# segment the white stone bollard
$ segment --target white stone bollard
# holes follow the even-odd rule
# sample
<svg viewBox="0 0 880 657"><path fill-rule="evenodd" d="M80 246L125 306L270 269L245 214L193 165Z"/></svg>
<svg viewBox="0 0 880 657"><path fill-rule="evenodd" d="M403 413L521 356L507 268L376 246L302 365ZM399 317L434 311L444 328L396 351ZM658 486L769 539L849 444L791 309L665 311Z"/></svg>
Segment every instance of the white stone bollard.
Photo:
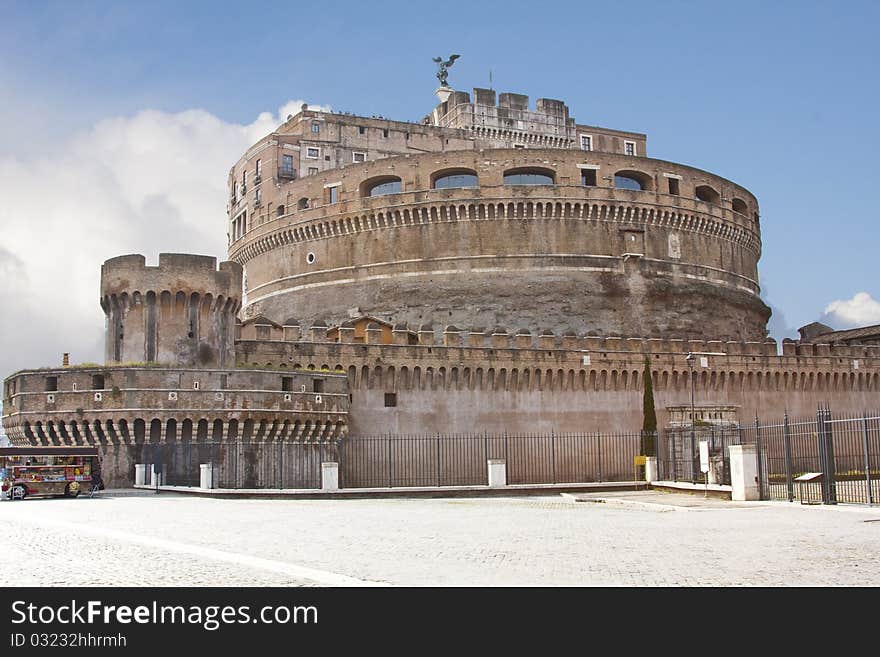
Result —
<svg viewBox="0 0 880 657"><path fill-rule="evenodd" d="M322 462L321 466L322 470L322 490L327 491L335 491L339 490L338 462Z"/></svg>
<svg viewBox="0 0 880 657"><path fill-rule="evenodd" d="M651 483L657 480L658 476L658 470L657 457L646 457L645 468L645 479L646 483Z"/></svg>
<svg viewBox="0 0 880 657"><path fill-rule="evenodd" d="M731 497L732 501L752 501L760 499L760 493L757 474L757 453L755 445L730 445L728 448L730 456L730 468L732 492Z"/></svg>
<svg viewBox="0 0 880 657"><path fill-rule="evenodd" d="M205 489L214 489L213 464L208 464L200 464L200 488Z"/></svg>
<svg viewBox="0 0 880 657"><path fill-rule="evenodd" d="M506 469L506 461L503 459L491 459L487 461L488 471L488 485L493 488L504 487L507 485Z"/></svg>
<svg viewBox="0 0 880 657"><path fill-rule="evenodd" d="M145 485L147 480L147 464L135 464L135 485L140 486Z"/></svg>

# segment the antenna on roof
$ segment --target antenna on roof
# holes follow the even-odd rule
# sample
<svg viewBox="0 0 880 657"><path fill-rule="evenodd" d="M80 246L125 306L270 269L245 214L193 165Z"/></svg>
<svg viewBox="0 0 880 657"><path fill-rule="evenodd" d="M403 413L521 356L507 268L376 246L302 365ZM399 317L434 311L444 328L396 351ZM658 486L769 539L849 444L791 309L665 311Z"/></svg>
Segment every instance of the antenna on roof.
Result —
<svg viewBox="0 0 880 657"><path fill-rule="evenodd" d="M492 90L493 88L492 72L490 68L489 73L489 89Z"/></svg>

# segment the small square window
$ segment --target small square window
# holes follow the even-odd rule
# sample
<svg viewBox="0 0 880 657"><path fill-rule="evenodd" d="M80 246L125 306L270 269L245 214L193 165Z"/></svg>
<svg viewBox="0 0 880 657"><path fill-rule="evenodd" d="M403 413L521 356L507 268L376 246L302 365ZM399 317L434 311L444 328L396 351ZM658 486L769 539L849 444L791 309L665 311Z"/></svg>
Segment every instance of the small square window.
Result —
<svg viewBox="0 0 880 657"><path fill-rule="evenodd" d="M45 380L45 391L49 392L58 390L58 378L55 376L48 376Z"/></svg>
<svg viewBox="0 0 880 657"><path fill-rule="evenodd" d="M309 167L308 169L308 173L309 175L313 175L318 173L318 168L316 167Z"/></svg>
<svg viewBox="0 0 880 657"><path fill-rule="evenodd" d="M317 135L320 131L320 127L318 123L312 123L311 126L311 132Z"/></svg>
<svg viewBox="0 0 880 657"><path fill-rule="evenodd" d="M105 387L105 380L104 376L99 374L94 374L96 375L92 375L92 390L103 390Z"/></svg>
<svg viewBox="0 0 880 657"><path fill-rule="evenodd" d="M313 392L318 393L324 393L324 379L313 379Z"/></svg>
<svg viewBox="0 0 880 657"><path fill-rule="evenodd" d="M353 163L362 163L366 161L366 153L360 152L353 152L352 159Z"/></svg>
<svg viewBox="0 0 880 657"><path fill-rule="evenodd" d="M282 377L282 392L289 392L293 390L293 377Z"/></svg>
<svg viewBox="0 0 880 657"><path fill-rule="evenodd" d="M396 393L384 393L384 407L397 407L397 397Z"/></svg>
<svg viewBox="0 0 880 657"><path fill-rule="evenodd" d="M318 159L320 155L319 148L315 147L307 147L307 152L305 157L313 159Z"/></svg>
<svg viewBox="0 0 880 657"><path fill-rule="evenodd" d="M583 169L581 173L582 181L582 185L587 186L597 186L597 177L595 169Z"/></svg>
<svg viewBox="0 0 880 657"><path fill-rule="evenodd" d="M626 155L632 156L636 155L636 146L635 142L631 141L624 141L624 151Z"/></svg>

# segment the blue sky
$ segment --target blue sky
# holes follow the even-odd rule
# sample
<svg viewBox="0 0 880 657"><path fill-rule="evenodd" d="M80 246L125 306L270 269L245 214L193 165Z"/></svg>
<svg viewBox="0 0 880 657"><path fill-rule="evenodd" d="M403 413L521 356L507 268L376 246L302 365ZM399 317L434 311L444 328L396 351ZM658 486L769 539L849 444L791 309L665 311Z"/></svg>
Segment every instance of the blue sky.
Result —
<svg viewBox="0 0 880 657"><path fill-rule="evenodd" d="M103 323L95 300L99 262L118 253L193 250L224 256L224 173L258 131L268 131L290 101L329 105L335 110L417 121L434 107L434 56L459 53L462 57L450 71L449 84L462 90L488 85L490 69L496 89L565 100L578 122L648 133L648 155L710 170L748 187L761 204L764 252L759 268L766 299L778 312L770 331L779 340L789 330L822 317L831 324L880 323L880 290L874 256L879 242L873 167L880 140L877 122L880 2L775 2L442 2L221 3L217 2L0 2L0 175L0 264L0 274L18 281L32 299L52 299L59 279L71 280L60 296L85 300L64 315L88 312L90 324L76 327L84 333ZM159 154L138 158L153 143L169 143L176 163L204 161L204 171L221 179L206 185L201 206L150 170L130 168L128 181L108 169L117 161L163 166ZM0 368L51 363L65 344L99 361L100 334L88 340L55 327L16 352L40 363L0 359ZM66 269L45 270L59 252L29 244L43 220L65 254L78 254ZM45 307L13 297L0 301L21 318L46 319ZM3 343L22 339L6 314ZM77 179L79 157L103 158ZM115 223L88 224L94 216L112 217ZM141 180L148 193L133 190L132 180ZM35 210L46 196L54 209ZM835 311L822 315L832 302L840 302ZM103 192L107 177L117 186Z"/></svg>

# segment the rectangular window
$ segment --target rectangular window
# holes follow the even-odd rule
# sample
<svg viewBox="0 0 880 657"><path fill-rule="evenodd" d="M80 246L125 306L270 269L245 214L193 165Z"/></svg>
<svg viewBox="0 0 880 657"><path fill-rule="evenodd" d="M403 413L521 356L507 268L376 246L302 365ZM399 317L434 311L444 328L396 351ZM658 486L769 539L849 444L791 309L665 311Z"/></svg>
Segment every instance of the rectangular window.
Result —
<svg viewBox="0 0 880 657"><path fill-rule="evenodd" d="M318 123L312 123L311 126L311 132L317 135L320 131L320 127Z"/></svg>
<svg viewBox="0 0 880 657"><path fill-rule="evenodd" d="M313 393L324 393L324 379L313 379Z"/></svg>
<svg viewBox="0 0 880 657"><path fill-rule="evenodd" d="M293 168L293 156L285 153L282 157L282 170L286 172L292 172Z"/></svg>
<svg viewBox="0 0 880 657"><path fill-rule="evenodd" d="M307 147L307 152L306 157L313 159L318 159L320 155L319 148L315 147Z"/></svg>
<svg viewBox="0 0 880 657"><path fill-rule="evenodd" d="M261 189L257 188L255 194L255 207L258 207L262 205L262 200Z"/></svg>
<svg viewBox="0 0 880 657"><path fill-rule="evenodd" d="M363 126L359 126L358 129L359 134L361 135L365 134L365 127Z"/></svg>
<svg viewBox="0 0 880 657"><path fill-rule="evenodd" d="M581 172L582 181L582 185L587 186L597 186L597 177L595 169L582 169Z"/></svg>
<svg viewBox="0 0 880 657"><path fill-rule="evenodd" d="M387 129L383 129L383 136L384 138L388 138L389 136L389 130Z"/></svg>
<svg viewBox="0 0 880 657"><path fill-rule="evenodd" d="M680 195L680 190L679 181L677 178L673 178L669 177L671 178L667 178L668 182L668 191L670 195Z"/></svg>
<svg viewBox="0 0 880 657"><path fill-rule="evenodd" d="M237 197L238 189L237 181L233 180L232 191L232 200L235 201Z"/></svg>
<svg viewBox="0 0 880 657"><path fill-rule="evenodd" d="M632 156L636 155L636 143L633 141L624 141L624 151L626 155Z"/></svg>
<svg viewBox="0 0 880 657"><path fill-rule="evenodd" d="M397 397L396 393L384 393L384 407L397 407Z"/></svg>
<svg viewBox="0 0 880 657"><path fill-rule="evenodd" d="M257 159L256 161L255 168L255 173L257 178L261 178L261 159Z"/></svg>
<svg viewBox="0 0 880 657"><path fill-rule="evenodd" d="M308 173L309 175L313 175L318 173L318 168L316 167L309 167L308 169Z"/></svg>
<svg viewBox="0 0 880 657"><path fill-rule="evenodd" d="M242 178L241 182L243 188L244 187L246 186L246 170L242 170Z"/></svg>
<svg viewBox="0 0 880 657"><path fill-rule="evenodd" d="M282 392L291 392L293 389L293 377L282 377Z"/></svg>
<svg viewBox="0 0 880 657"><path fill-rule="evenodd" d="M222 389L226 389L227 387L228 379L228 375L227 374L223 374L221 375L220 376L220 388Z"/></svg>
<svg viewBox="0 0 880 657"><path fill-rule="evenodd" d="M105 380L104 376L99 374L94 374L96 375L92 375L92 390L103 390L105 387Z"/></svg>
<svg viewBox="0 0 880 657"><path fill-rule="evenodd" d="M338 200L338 187L333 187L327 188L328 194L328 203L335 204Z"/></svg>
<svg viewBox="0 0 880 657"><path fill-rule="evenodd" d="M523 144L514 144L514 148L517 149L525 149L525 145Z"/></svg>
<svg viewBox="0 0 880 657"><path fill-rule="evenodd" d="M581 145L581 149L587 151L592 151L592 135L581 135L580 138Z"/></svg>
<svg viewBox="0 0 880 657"><path fill-rule="evenodd" d="M366 158L366 153L360 152L353 152L353 157L352 161L355 163L361 163L365 162Z"/></svg>
<svg viewBox="0 0 880 657"><path fill-rule="evenodd" d="M47 376L45 382L45 391L50 392L58 390L58 380L56 376Z"/></svg>

